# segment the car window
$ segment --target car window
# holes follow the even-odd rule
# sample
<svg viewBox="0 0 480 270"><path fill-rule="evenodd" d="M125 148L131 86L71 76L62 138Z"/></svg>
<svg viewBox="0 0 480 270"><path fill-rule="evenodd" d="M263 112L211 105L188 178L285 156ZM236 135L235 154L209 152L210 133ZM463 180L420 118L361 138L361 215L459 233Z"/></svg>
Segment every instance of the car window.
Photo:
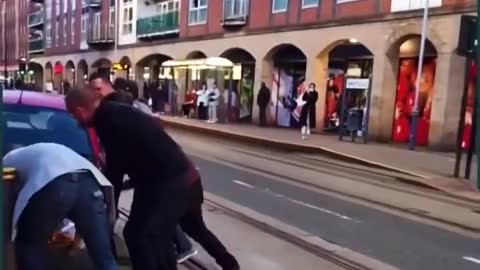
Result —
<svg viewBox="0 0 480 270"><path fill-rule="evenodd" d="M24 146L42 142L51 142L65 145L85 157L91 159L93 154L88 134L85 129L79 127L75 119L64 111L47 108L30 106L19 104L5 104L3 112L4 119L2 132L3 134L3 145L5 153L18 146Z"/></svg>

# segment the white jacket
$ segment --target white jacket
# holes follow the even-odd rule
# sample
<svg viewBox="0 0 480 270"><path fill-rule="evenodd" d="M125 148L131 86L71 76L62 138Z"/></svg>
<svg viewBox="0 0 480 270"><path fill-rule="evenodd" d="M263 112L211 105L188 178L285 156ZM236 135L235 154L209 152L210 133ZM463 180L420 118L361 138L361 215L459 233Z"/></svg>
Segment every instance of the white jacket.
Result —
<svg viewBox="0 0 480 270"><path fill-rule="evenodd" d="M209 89L206 91L207 93L208 98L209 102L208 101L209 106L218 106L219 102L220 93L218 88L213 88L215 89ZM213 94L213 95L211 94L212 92Z"/></svg>
<svg viewBox="0 0 480 270"><path fill-rule="evenodd" d="M207 106L208 104L208 97L207 90L198 90L196 93L197 97L198 95L197 102L197 106L200 106L200 102L201 104L203 101L204 106Z"/></svg>

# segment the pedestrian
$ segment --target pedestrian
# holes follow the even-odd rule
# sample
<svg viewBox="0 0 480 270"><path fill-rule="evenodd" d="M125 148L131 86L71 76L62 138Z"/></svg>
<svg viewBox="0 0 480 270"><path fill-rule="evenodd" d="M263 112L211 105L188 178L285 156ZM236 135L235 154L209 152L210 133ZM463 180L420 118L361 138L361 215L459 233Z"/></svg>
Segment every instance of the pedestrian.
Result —
<svg viewBox="0 0 480 270"><path fill-rule="evenodd" d="M302 100L305 102L301 110L300 118L299 122L300 122L301 129L302 139L307 139L310 134L312 128L315 128L316 116L316 103L318 99L318 93L316 90L316 83L310 83L307 91L302 94Z"/></svg>
<svg viewBox="0 0 480 270"><path fill-rule="evenodd" d="M66 107L82 125L94 127L104 147L108 160L108 166L113 175L122 176L126 174L134 180L134 194L129 218L124 229L124 237L131 259L133 270L168 270L177 269L173 240L175 236L176 226L184 213L186 205L187 179L185 172L188 168L187 158L181 149L168 135L158 123L158 119L129 106L119 103L106 101L95 91L85 89L70 92L66 97Z"/></svg>
<svg viewBox="0 0 480 270"><path fill-rule="evenodd" d="M259 114L260 126L262 127L266 126L267 118L267 108L271 101L271 93L270 89L268 89L264 82L262 82L261 87L257 96L257 104L259 107Z"/></svg>
<svg viewBox="0 0 480 270"><path fill-rule="evenodd" d="M206 122L211 123L215 123L218 121L217 114L217 108L219 104L218 98L220 97L220 93L216 83L213 83L212 87L207 89L208 103L208 114L209 120Z"/></svg>
<svg viewBox="0 0 480 270"><path fill-rule="evenodd" d="M103 78L92 75L90 84L94 86L89 89L94 91L98 94L103 97L104 101L121 103L135 107L146 114L153 115L152 109L137 101L131 102L131 99L125 98L124 93L119 93L116 91L109 88L108 82L102 82ZM193 246L190 241L178 225L174 239L176 248L177 262L180 263L199 253ZM109 181L110 179L115 186L115 201L116 205L119 205L119 199L121 192L124 188L129 186L129 183L123 183L123 175L116 174L108 170L109 166L109 155L106 156L107 166L106 175L110 176ZM136 97L131 98L135 99Z"/></svg>
<svg viewBox="0 0 480 270"><path fill-rule="evenodd" d="M108 219L102 186L110 186L109 182L96 167L87 160L66 146L53 143L38 143L32 145L15 149L9 152L3 159L3 166L15 168L20 181L15 181L22 184L15 206L13 218L13 229L17 229L14 236L16 258L18 269L29 270L48 269L48 243L58 226L66 219L73 221L78 232L84 240L96 270L118 270L110 241L112 232Z"/></svg>
<svg viewBox="0 0 480 270"><path fill-rule="evenodd" d="M197 98L197 116L199 120L207 120L208 108L208 99L207 88L206 83L202 83L201 89L196 92Z"/></svg>

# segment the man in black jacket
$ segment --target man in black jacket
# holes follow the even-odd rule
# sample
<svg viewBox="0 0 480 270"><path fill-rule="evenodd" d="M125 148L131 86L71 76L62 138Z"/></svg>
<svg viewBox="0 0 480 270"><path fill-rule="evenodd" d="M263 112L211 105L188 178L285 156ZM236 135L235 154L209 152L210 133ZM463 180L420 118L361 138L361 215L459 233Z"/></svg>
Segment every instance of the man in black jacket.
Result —
<svg viewBox="0 0 480 270"><path fill-rule="evenodd" d="M184 212L186 205L187 177L186 173L189 166L187 159L180 147L171 139L161 127L156 119L132 107L102 99L97 91L76 90L69 93L66 97L67 108L82 125L95 127L98 135L103 144L108 159L109 169L109 174L114 175L116 187L120 186L123 179L117 177L126 174L135 179L134 188L134 196L129 219L124 230L124 235L134 270L166 270L177 269L173 245L175 228Z"/></svg>

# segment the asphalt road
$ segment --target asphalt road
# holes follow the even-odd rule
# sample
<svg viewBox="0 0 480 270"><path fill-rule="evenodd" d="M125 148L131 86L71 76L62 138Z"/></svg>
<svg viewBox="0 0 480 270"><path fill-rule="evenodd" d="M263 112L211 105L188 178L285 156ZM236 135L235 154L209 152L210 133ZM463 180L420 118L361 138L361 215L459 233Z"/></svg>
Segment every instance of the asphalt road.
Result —
<svg viewBox="0 0 480 270"><path fill-rule="evenodd" d="M254 209L259 212L295 226L329 241L393 265L400 269L415 270L459 270L480 269L480 244L475 240L450 231L427 225L367 207L282 182L239 169L199 158L193 158L201 172L205 189L209 192L225 198L238 204Z"/></svg>

